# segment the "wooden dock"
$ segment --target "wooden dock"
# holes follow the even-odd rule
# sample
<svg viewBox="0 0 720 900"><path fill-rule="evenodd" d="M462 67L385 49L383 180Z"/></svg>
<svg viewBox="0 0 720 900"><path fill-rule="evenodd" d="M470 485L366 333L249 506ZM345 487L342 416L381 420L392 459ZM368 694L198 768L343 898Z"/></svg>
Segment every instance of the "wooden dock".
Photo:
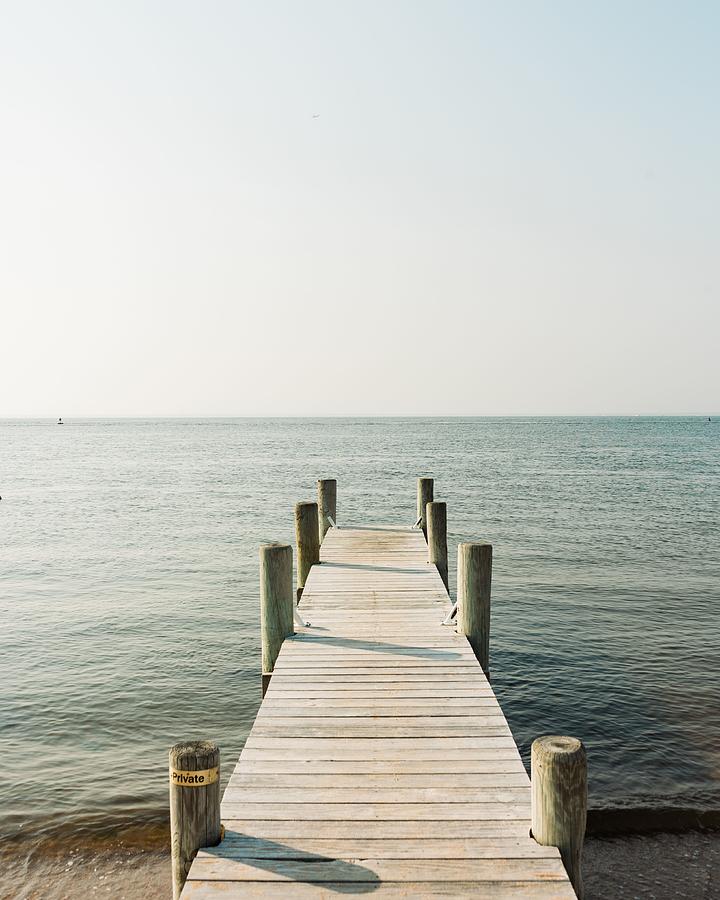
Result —
<svg viewBox="0 0 720 900"><path fill-rule="evenodd" d="M264 700L222 800L223 842L197 852L181 896L187 900L244 897L329 897L341 894L374 894L397 897L575 898L558 850L531 839L531 786L504 715L466 637L441 624L451 605L436 566L428 564L428 547L421 530L394 527L330 528L321 545L321 564L311 566L299 609L310 624L283 642Z"/></svg>

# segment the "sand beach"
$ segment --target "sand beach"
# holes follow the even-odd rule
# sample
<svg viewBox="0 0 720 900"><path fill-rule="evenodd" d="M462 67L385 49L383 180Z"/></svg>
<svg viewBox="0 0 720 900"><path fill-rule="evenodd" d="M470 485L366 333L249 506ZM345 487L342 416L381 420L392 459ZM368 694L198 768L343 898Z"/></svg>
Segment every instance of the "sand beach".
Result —
<svg viewBox="0 0 720 900"><path fill-rule="evenodd" d="M585 900L715 900L720 894L720 831L694 831L681 834L666 833L587 839L584 852ZM34 856L29 863L7 859L6 877L0 890L0 900L76 900L80 898L110 897L116 900L166 900L171 897L169 851L162 847L140 850L129 840L104 849L79 846L66 853L52 852Z"/></svg>

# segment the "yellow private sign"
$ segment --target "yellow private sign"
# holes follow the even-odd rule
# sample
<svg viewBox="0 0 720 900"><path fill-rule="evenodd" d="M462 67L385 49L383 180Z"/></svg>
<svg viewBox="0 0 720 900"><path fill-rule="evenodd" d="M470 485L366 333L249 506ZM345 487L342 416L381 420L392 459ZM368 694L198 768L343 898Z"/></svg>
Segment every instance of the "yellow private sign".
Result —
<svg viewBox="0 0 720 900"><path fill-rule="evenodd" d="M212 784L219 780L219 767L215 767L210 769L204 770L191 771L177 770L171 767L169 774L171 784L186 787L204 787Z"/></svg>

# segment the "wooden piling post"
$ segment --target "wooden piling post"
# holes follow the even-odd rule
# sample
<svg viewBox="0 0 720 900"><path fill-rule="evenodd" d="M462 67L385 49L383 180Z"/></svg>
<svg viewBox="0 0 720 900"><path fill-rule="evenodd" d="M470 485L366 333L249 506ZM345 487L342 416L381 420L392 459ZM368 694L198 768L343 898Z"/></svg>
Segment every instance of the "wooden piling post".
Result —
<svg viewBox="0 0 720 900"><path fill-rule="evenodd" d="M319 525L319 538L321 544L330 526L328 515L332 518L333 522L337 523L337 479L320 479L317 481L318 497Z"/></svg>
<svg viewBox="0 0 720 900"><path fill-rule="evenodd" d="M420 521L420 525L426 538L427 538L426 507L428 503L433 501L434 485L434 479L429 477L419 477L417 480L417 517Z"/></svg>
<svg viewBox="0 0 720 900"><path fill-rule="evenodd" d="M175 744L169 751L171 857L173 899L178 900L194 857L199 848L219 845L222 836L220 810L219 747L214 741L191 741Z"/></svg>
<svg viewBox="0 0 720 900"><path fill-rule="evenodd" d="M292 547L288 544L273 543L260 546L261 643L262 647L262 695L265 695L275 663L284 639L294 633L293 622L293 610L294 606L293 583Z"/></svg>
<svg viewBox="0 0 720 900"><path fill-rule="evenodd" d="M458 595L457 632L466 635L485 674L489 675L490 597L491 593L492 558L492 545L485 542L467 542L458 545Z"/></svg>
<svg viewBox="0 0 720 900"><path fill-rule="evenodd" d="M553 735L540 737L533 742L531 751L532 815L532 835L539 844L557 847L560 851L564 865L579 900L583 897L581 861L587 811L587 761L585 748L580 740L570 737Z"/></svg>
<svg viewBox="0 0 720 900"><path fill-rule="evenodd" d="M297 548L297 597L298 603L302 595L306 580L312 566L319 563L319 550L320 546L318 504L314 502L298 502L295 508L295 517Z"/></svg>
<svg viewBox="0 0 720 900"><path fill-rule="evenodd" d="M427 538L430 563L436 566L446 588L449 593L447 535L447 506L445 502L439 501L433 501L426 504Z"/></svg>

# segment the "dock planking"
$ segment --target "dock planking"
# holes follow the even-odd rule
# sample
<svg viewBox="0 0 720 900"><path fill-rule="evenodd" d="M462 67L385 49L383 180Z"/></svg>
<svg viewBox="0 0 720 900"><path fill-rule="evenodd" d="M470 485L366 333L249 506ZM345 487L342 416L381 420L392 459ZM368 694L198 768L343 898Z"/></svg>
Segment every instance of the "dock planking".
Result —
<svg viewBox="0 0 720 900"><path fill-rule="evenodd" d="M539 845L530 837L531 811L530 783L500 706L466 638L441 623L449 608L448 594L435 566L428 564L428 548L422 530L388 527L329 528L320 549L321 565L313 565L306 579L300 609L311 624L284 641L258 715L222 799L225 838L218 846L198 851L181 896L189 900L241 897L312 898L367 892L385 897L440 896L569 900L575 897L557 848Z"/></svg>

